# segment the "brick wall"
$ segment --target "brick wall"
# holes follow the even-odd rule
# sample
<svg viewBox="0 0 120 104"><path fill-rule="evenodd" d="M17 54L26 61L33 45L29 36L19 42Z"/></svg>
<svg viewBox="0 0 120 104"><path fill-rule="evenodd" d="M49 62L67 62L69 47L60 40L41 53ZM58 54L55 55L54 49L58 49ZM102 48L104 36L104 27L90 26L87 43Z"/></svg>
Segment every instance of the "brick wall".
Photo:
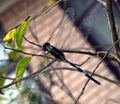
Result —
<svg viewBox="0 0 120 104"><path fill-rule="evenodd" d="M56 30L57 26L60 22L64 14L62 10L57 6L56 6L48 13L42 16L38 16L37 18L32 21L30 25L32 29L28 30L26 36L29 40L41 45L45 42L52 36L52 39L49 41L51 44L63 49L79 50L90 51L94 52L94 48L82 37L81 32L77 30L75 26L72 23L67 17L66 14L62 22L62 23ZM49 90L51 92L53 100L60 102L60 104L72 104L76 99L80 93L87 80L87 78L80 73L75 71L66 70L66 69L62 67L72 68L67 64L62 62L57 62L50 66L49 68L50 72L53 76L51 81L47 78L42 75L39 75L39 78ZM113 104L116 102L120 102L119 98L120 94L119 86L113 83L111 83L101 78L97 77L94 77L103 84L100 87L91 81L90 81L85 91L83 96L79 99L79 103L82 104ZM37 15L40 14L41 9L43 6L45 1L39 0L28 0L26 5L25 0L19 0L18 2L3 13L0 16L0 18L6 30L7 31L13 27L24 21L29 14L32 18L33 17ZM100 61L100 59L99 58L95 58L87 55L79 54L71 54L65 53L66 56L68 60L75 63L80 64L84 62L90 57L90 59L84 64L80 66L83 69L88 70L92 72L97 65ZM105 64L106 63L102 63L98 69L96 73L107 78L112 80L116 80ZM47 61L43 58L39 57L34 57L30 65L33 72L40 70L40 65L43 61ZM41 54L41 52L39 48L29 44L28 42L24 41L24 45L27 47L26 51L29 52L37 54ZM50 82L55 83L51 86L50 87ZM55 69L63 68L60 70L55 70ZM31 34L31 30L35 35ZM55 33L52 32L56 29ZM37 37L37 40L34 38L35 37Z"/></svg>

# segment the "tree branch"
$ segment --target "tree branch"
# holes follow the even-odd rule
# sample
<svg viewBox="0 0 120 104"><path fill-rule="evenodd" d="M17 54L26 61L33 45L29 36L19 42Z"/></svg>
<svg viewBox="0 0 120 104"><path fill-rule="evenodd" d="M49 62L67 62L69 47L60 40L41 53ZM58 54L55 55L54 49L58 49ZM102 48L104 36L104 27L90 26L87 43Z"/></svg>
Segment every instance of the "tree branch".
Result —
<svg viewBox="0 0 120 104"><path fill-rule="evenodd" d="M118 39L110 48L104 56L100 61L93 71L91 75L91 77L92 77L98 68L105 58L106 56L107 58L107 54L108 56L111 50L112 48L113 50L113 48L119 41ZM90 80L91 79L88 79L83 88L81 92L76 100L77 101L73 104L77 104L78 101L81 96L83 95L86 88Z"/></svg>
<svg viewBox="0 0 120 104"><path fill-rule="evenodd" d="M110 28L112 34L112 38L114 43L118 40L118 36L116 27L115 22L114 16L112 8L112 0L107 0L106 2L106 6L108 17L109 22L108 20ZM119 43L115 44L115 50L117 55L119 55Z"/></svg>
<svg viewBox="0 0 120 104"><path fill-rule="evenodd" d="M108 16L108 20L110 28L112 35L112 37L114 44L118 39L119 41L118 36L116 26L113 12L112 4L112 0L106 0L106 8ZM115 45L115 53L118 58L119 56L119 50L120 50L119 46L119 42L116 44ZM118 62L118 66L119 74L120 76L120 65Z"/></svg>
<svg viewBox="0 0 120 104"><path fill-rule="evenodd" d="M32 78L36 76L41 73L42 73L48 69L46 68L53 64L56 60L52 60L49 64L40 70L29 75L18 80L15 80L8 84L0 87L0 91L2 91L2 89L8 88L10 86L22 81L26 80L30 78Z"/></svg>

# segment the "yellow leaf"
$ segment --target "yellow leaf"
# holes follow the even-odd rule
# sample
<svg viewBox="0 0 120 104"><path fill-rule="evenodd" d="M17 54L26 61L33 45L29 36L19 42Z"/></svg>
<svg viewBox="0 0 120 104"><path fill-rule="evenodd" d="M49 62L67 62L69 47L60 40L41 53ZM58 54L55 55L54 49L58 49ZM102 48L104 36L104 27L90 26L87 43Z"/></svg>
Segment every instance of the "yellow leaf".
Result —
<svg viewBox="0 0 120 104"><path fill-rule="evenodd" d="M9 31L4 38L3 41L10 44L14 41L14 38L16 33L16 29L13 29Z"/></svg>
<svg viewBox="0 0 120 104"><path fill-rule="evenodd" d="M45 13L47 11L59 2L59 0L52 0L50 1L46 4L42 10L42 13L41 14Z"/></svg>
<svg viewBox="0 0 120 104"><path fill-rule="evenodd" d="M50 0L52 1L48 2L46 6L49 7L50 7L55 4L58 0Z"/></svg>

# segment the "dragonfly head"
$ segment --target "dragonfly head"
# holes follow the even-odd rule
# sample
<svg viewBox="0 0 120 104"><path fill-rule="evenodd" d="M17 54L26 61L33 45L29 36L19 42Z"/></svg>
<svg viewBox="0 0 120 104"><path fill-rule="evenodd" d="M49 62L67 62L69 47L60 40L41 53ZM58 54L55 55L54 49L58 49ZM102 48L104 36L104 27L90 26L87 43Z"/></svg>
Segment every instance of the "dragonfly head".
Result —
<svg viewBox="0 0 120 104"><path fill-rule="evenodd" d="M50 43L47 42L43 44L42 49L42 50L47 51L50 46Z"/></svg>

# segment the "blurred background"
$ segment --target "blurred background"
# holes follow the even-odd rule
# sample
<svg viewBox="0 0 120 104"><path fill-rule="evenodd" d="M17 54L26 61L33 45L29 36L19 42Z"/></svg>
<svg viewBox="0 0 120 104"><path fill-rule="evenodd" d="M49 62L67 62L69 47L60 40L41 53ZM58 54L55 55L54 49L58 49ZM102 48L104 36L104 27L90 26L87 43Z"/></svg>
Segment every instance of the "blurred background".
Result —
<svg viewBox="0 0 120 104"><path fill-rule="evenodd" d="M0 0L0 39L2 40L6 33L12 28L17 26L29 16L31 16L33 19L26 34L27 39L37 44L41 45L45 42L48 41L53 45L63 50L70 50L96 53L97 52L106 52L111 47L113 43L108 21L107 14L104 1L96 0L69 0L61 1L46 13L40 16L41 11L50 0ZM22 87L18 90L14 85L4 90L5 94L0 96L0 103L3 104L74 104L77 98L80 94L87 80L87 78L80 73L76 71L70 71L71 67L65 63L61 62L56 62L50 66L46 72L35 77L24 81ZM101 86L94 84L91 80L88 84L83 95L79 99L77 104L94 104L119 104L120 102L119 95L120 97L119 79L119 72L115 61L112 61L106 58L100 65L97 69L96 73L94 77L102 84ZM69 61L81 66L79 67L92 73L92 72L96 67L99 63L101 59L100 57L94 57L87 54L65 53L66 57ZM25 55L20 56L17 60L13 61L10 56L11 51L4 49L3 44L4 44L1 40L0 49L0 73L4 73L3 72L13 78L15 77L15 67L18 60ZM33 58L29 66L26 70L25 76L31 73L35 72L39 70L50 62L50 60L45 58L39 57L33 57ZM117 30L119 35L120 19L120 10L117 2L113 0L113 7ZM25 49L26 52L37 54L43 54L39 48L31 44L24 40L23 44L26 48ZM7 84L11 82L10 80L7 80L3 83ZM112 49L111 53L114 53L114 49Z"/></svg>

